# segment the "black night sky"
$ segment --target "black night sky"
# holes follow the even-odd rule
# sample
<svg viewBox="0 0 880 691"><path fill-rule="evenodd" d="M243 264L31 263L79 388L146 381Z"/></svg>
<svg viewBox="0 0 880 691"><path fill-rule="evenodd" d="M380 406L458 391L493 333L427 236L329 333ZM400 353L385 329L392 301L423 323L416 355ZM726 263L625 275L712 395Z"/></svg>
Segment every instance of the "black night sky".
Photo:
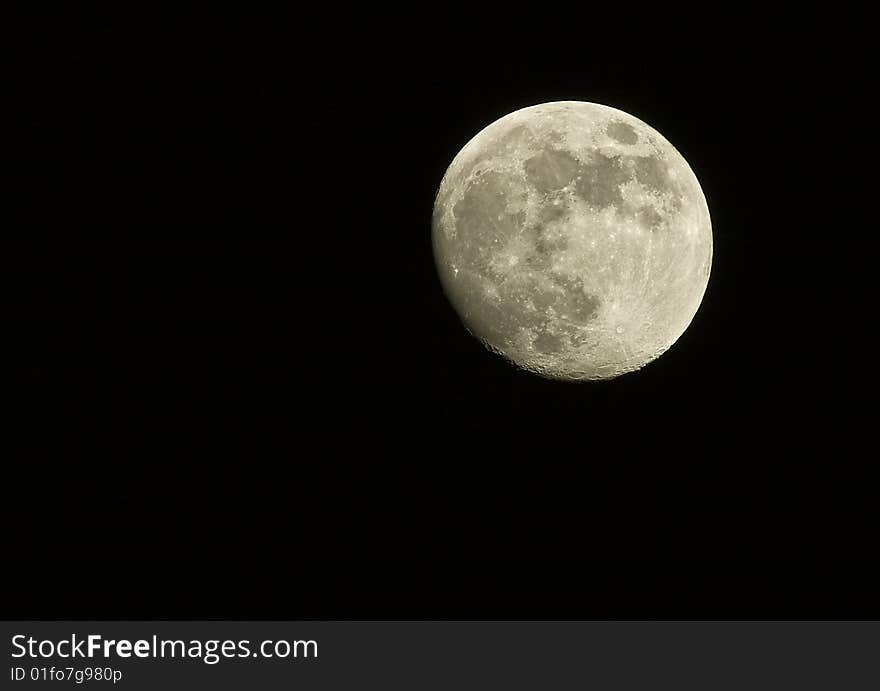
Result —
<svg viewBox="0 0 880 691"><path fill-rule="evenodd" d="M15 442L3 463L3 616L34 618L877 618L880 611L872 425L876 417L875 252L873 133L864 111L875 86L863 39L834 14L736 15L714 7L701 12L438 4L402 10L327 4L287 15L113 11L8 19L3 52L5 272L10 298L5 333L16 354L6 360L14 412L8 420ZM693 324L669 352L640 372L604 383L564 384L525 374L490 354L464 330L442 293L431 256L430 219L435 190L454 155L482 127L516 108L552 100L591 100L630 112L662 132L687 159L703 186L714 224L714 262L708 290Z"/></svg>

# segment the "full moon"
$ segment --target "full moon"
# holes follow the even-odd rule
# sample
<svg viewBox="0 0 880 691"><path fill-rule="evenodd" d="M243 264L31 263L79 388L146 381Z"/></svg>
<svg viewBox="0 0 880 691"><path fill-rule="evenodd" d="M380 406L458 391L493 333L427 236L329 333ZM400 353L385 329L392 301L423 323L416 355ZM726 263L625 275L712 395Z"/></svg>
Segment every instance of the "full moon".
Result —
<svg viewBox="0 0 880 691"><path fill-rule="evenodd" d="M507 114L478 133L454 158L441 182L433 209L432 234L435 262L445 292L467 329L492 351L525 369L555 380L608 380L642 367L664 353L688 327L705 293L712 260L712 232L708 207L697 178L681 154L658 131L623 111L594 103L566 101L536 105Z"/></svg>

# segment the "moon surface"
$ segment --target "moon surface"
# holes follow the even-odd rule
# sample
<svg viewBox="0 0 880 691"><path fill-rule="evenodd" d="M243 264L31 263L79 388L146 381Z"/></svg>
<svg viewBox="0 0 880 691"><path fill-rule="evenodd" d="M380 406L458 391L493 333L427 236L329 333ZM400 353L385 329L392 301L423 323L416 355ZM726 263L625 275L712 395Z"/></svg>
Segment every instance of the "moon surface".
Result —
<svg viewBox="0 0 880 691"><path fill-rule="evenodd" d="M432 233L435 262L444 290L467 329L490 349L527 370L556 380L607 380L642 367L666 351L688 327L700 304L708 282L712 256L712 232L708 206L696 177L681 154L656 130L623 111L594 103L566 101L536 105L507 114L478 133L454 158L440 185L433 210Z"/></svg>

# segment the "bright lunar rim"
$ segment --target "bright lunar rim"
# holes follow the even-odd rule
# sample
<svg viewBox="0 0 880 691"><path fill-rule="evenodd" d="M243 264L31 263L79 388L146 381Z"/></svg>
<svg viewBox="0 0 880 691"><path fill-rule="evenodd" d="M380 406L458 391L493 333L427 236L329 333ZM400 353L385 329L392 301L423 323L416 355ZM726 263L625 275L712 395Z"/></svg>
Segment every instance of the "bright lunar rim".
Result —
<svg viewBox="0 0 880 691"><path fill-rule="evenodd" d="M708 206L696 177L681 154L656 130L623 111L597 104L571 101L541 104L508 114L479 132L455 157L442 180L434 205L432 229L435 263L446 294L468 330L490 349L528 370L553 379L578 380L609 379L640 368L666 351L688 327L700 304L708 282L712 256L712 233Z"/></svg>

